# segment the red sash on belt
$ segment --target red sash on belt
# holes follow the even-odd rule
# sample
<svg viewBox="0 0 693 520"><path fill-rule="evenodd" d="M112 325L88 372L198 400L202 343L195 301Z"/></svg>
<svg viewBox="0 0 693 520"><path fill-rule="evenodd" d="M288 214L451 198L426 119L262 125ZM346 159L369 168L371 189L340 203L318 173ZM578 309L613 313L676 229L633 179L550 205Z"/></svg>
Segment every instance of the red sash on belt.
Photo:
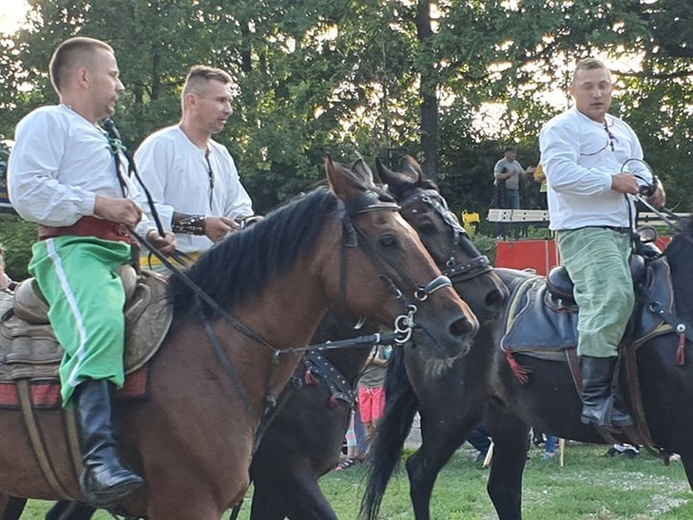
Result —
<svg viewBox="0 0 693 520"><path fill-rule="evenodd" d="M65 226L57 227L41 225L38 226L38 232L39 240L68 235L91 236L106 240L127 242L125 243L134 244L135 240L131 237L127 228L124 224L119 224L111 221L99 219L95 217L87 216L81 218L71 226Z"/></svg>

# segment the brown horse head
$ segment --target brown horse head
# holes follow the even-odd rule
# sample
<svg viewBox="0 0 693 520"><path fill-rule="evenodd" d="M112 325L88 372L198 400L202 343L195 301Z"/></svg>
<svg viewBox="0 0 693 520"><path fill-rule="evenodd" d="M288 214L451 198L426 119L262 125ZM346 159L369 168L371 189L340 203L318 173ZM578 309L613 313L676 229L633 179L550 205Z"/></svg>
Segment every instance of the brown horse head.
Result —
<svg viewBox="0 0 693 520"><path fill-rule="evenodd" d="M341 247L335 253L341 256L342 271L333 273L330 293L341 298L347 298L349 312L364 316L366 309L379 315L378 319L393 326L395 317L402 323L409 314L421 330L416 334L426 336L427 340L421 344L432 345L431 356L451 358L467 352L470 340L478 328L478 321L464 302L457 298L426 251L416 233L399 214L397 205L389 195L374 185L372 173L360 158L348 169L327 158L326 170L331 189L344 205L343 232L345 237ZM345 276L362 277L361 294L339 294ZM382 281L376 286L365 285L374 276Z"/></svg>

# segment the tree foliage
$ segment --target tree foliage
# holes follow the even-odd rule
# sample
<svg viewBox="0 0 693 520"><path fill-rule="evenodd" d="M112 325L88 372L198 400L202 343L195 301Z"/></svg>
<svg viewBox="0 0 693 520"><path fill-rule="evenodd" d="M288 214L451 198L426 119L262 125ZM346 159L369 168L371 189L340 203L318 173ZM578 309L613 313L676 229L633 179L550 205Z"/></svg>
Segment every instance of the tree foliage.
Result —
<svg viewBox="0 0 693 520"><path fill-rule="evenodd" d="M178 121L180 89L188 67L201 62L229 70L235 80L234 114L219 139L230 148L258 210L263 212L321 180L320 165L327 152L339 160L350 161L359 153L370 160L375 155L387 157L403 151L418 155L427 171L436 175L453 208L485 211L491 196L491 168L509 141L517 145L524 165L538 162L537 135L544 122L559 110L555 98L564 99L570 70L577 59L593 54L613 58L620 96L613 110L626 118L640 135L647 157L656 172L666 180L670 198L682 212L690 209L693 178L689 173L693 101L693 8L690 2L670 0L576 0L570 3L556 0L335 0L331 2L308 0L30 0L29 26L0 42L0 133L10 136L17 121L37 105L57 102L45 72L53 48L67 36L88 35L104 39L114 45L126 88L116 118L132 148L153 130ZM477 115L492 104L500 110L485 127ZM529 201L538 188L530 183L525 190Z"/></svg>

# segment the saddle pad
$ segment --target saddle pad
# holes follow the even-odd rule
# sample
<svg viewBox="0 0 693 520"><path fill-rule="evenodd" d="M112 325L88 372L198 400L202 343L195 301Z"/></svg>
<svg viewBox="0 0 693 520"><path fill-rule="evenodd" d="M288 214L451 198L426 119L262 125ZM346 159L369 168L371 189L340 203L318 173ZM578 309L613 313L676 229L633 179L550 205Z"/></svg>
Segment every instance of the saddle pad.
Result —
<svg viewBox="0 0 693 520"><path fill-rule="evenodd" d="M501 341L501 347L505 350L517 351L546 350L556 351L577 346L577 307L562 300L553 297L547 288L546 279L540 275L528 278L518 285L511 297L506 316L505 333Z"/></svg>
<svg viewBox="0 0 693 520"><path fill-rule="evenodd" d="M2 298L0 302L0 370L0 383L13 381L19 379L41 380L58 378L58 367L63 355L63 349L58 343L49 324L32 324L17 317L12 311L12 300ZM172 321L173 311L166 298L166 281L156 274L144 271L137 281L132 297L128 300L124 311L126 320L126 338L125 367L126 374L132 373L142 367L154 355L164 339Z"/></svg>
<svg viewBox="0 0 693 520"><path fill-rule="evenodd" d="M62 407L62 401L60 393L60 383L58 379L50 380L35 380L30 383L32 408L43 410L57 409ZM146 365L127 376L123 387L116 392L116 401L144 400L148 399L148 366ZM0 386L0 409L18 409L20 405L17 387L14 382L2 382Z"/></svg>
<svg viewBox="0 0 693 520"><path fill-rule="evenodd" d="M511 296L505 320L505 329L501 344L503 350L544 357L548 354L577 346L577 338L578 308L552 295L548 290L545 277L535 276L522 281ZM674 301L668 262L663 257L649 264L646 279L636 293L638 300L634 312L634 323L631 340L637 347L653 337L670 332L671 328L658 316L649 311L643 302L656 301L670 312L674 313Z"/></svg>

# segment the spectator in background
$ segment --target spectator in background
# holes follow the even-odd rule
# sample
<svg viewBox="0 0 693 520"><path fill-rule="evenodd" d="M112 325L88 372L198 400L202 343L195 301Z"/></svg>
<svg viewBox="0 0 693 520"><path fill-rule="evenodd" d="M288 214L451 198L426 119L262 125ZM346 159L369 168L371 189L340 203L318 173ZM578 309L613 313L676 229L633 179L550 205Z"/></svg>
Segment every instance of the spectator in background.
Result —
<svg viewBox="0 0 693 520"><path fill-rule="evenodd" d="M546 210L548 209L547 200L547 183L546 178L543 167L540 163L536 168L533 177L534 181L540 183L540 187L539 191L540 195L539 209Z"/></svg>
<svg viewBox="0 0 693 520"><path fill-rule="evenodd" d="M360 417L358 406L356 402L351 415L349 428L346 435L346 439L347 449L346 458L339 463L336 468L337 471L342 471L358 464L362 463L366 456L369 448L368 436L364 425Z"/></svg>
<svg viewBox="0 0 693 520"><path fill-rule="evenodd" d="M369 442L370 443L383 413L385 405L385 398L384 385L386 373L386 368L389 357L392 350L392 346L378 345L372 351L367 361L363 374L359 379L358 388L359 409L362 421L365 426Z"/></svg>
<svg viewBox="0 0 693 520"><path fill-rule="evenodd" d="M483 462L487 455L491 445L491 439L485 423L482 422L472 429L466 440L479 452L476 458L477 462Z"/></svg>
<svg viewBox="0 0 693 520"><path fill-rule="evenodd" d="M519 190L520 184L520 176L535 172L536 168L530 166L526 171L516 159L516 150L512 147L506 148L504 157L497 162L494 168L494 184L499 188L504 185L504 193L502 197L500 193L497 200L504 201L504 206L497 206L501 209L520 209L521 203Z"/></svg>
<svg viewBox="0 0 693 520"><path fill-rule="evenodd" d="M554 435L546 434L546 439L544 452L541 457L542 460L549 460L555 457L556 451L556 447L558 438Z"/></svg>

